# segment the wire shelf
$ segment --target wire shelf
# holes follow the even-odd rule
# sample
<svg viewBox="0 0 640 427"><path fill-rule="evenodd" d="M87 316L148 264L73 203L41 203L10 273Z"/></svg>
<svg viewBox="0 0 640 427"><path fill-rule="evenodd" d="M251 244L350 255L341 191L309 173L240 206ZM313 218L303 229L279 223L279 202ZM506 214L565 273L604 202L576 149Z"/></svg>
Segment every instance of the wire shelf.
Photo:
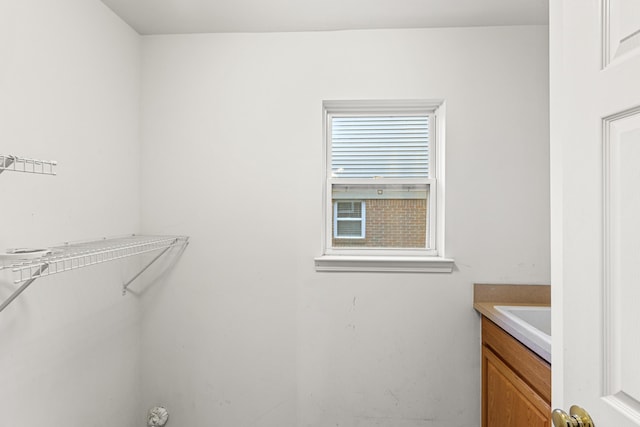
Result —
<svg viewBox="0 0 640 427"><path fill-rule="evenodd" d="M55 168L57 165L57 161L48 161L10 155L0 155L0 173L7 171L21 172L26 173L48 175L56 175Z"/></svg>
<svg viewBox="0 0 640 427"><path fill-rule="evenodd" d="M165 249L186 244L189 238L185 236L149 236L134 235L123 237L113 238L70 244L48 248L50 252L43 256L32 259L19 259L11 262L0 268L11 269L14 274L14 283L19 284L32 279L64 272L119 259Z"/></svg>
<svg viewBox="0 0 640 427"><path fill-rule="evenodd" d="M122 285L122 294L126 295L129 285L135 280L165 253L174 247L186 248L189 238L185 236L153 236L131 235L129 236L89 241L63 245L45 249L31 250L16 250L2 256L4 264L0 264L0 270L9 269L14 273L14 284L21 284L15 291L0 304L0 313L38 278L115 260L142 254L159 251L157 255L131 279Z"/></svg>

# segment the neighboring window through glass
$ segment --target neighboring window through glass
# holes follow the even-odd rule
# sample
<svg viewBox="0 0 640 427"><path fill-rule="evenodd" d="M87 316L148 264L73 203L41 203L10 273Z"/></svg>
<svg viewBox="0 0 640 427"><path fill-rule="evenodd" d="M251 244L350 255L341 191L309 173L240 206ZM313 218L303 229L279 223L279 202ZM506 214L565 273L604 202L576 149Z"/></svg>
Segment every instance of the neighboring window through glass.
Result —
<svg viewBox="0 0 640 427"><path fill-rule="evenodd" d="M365 206L363 201L342 201L336 200L334 203L334 239L360 239L365 238Z"/></svg>

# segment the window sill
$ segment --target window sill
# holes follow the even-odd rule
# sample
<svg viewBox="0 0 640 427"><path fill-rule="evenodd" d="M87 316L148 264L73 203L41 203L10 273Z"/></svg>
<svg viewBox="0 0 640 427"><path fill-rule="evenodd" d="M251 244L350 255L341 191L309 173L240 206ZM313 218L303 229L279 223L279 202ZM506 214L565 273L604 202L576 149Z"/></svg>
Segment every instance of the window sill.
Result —
<svg viewBox="0 0 640 427"><path fill-rule="evenodd" d="M422 256L355 256L326 255L315 258L315 269L319 272L406 272L429 273L451 273L453 270L454 260L446 258Z"/></svg>

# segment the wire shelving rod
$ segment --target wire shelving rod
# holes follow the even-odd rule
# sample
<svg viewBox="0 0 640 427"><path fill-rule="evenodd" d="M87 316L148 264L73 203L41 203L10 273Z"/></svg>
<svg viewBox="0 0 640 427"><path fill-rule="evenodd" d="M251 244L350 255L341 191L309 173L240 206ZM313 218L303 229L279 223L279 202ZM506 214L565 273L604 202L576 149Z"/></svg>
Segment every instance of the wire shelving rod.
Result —
<svg viewBox="0 0 640 427"><path fill-rule="evenodd" d="M12 155L4 155L0 154L0 173L6 171L10 171L46 175L56 175L55 167L57 166L57 162L49 160L42 160L24 157L20 157Z"/></svg>

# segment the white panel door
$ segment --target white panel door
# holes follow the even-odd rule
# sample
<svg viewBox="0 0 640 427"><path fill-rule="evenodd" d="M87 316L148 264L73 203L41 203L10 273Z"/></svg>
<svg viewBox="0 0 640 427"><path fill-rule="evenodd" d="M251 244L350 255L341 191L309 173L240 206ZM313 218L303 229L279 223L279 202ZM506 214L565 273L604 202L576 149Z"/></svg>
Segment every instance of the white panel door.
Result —
<svg viewBox="0 0 640 427"><path fill-rule="evenodd" d="M640 426L640 0L550 0L552 228L553 356L553 406L565 409L575 404L587 409L598 427Z"/></svg>

